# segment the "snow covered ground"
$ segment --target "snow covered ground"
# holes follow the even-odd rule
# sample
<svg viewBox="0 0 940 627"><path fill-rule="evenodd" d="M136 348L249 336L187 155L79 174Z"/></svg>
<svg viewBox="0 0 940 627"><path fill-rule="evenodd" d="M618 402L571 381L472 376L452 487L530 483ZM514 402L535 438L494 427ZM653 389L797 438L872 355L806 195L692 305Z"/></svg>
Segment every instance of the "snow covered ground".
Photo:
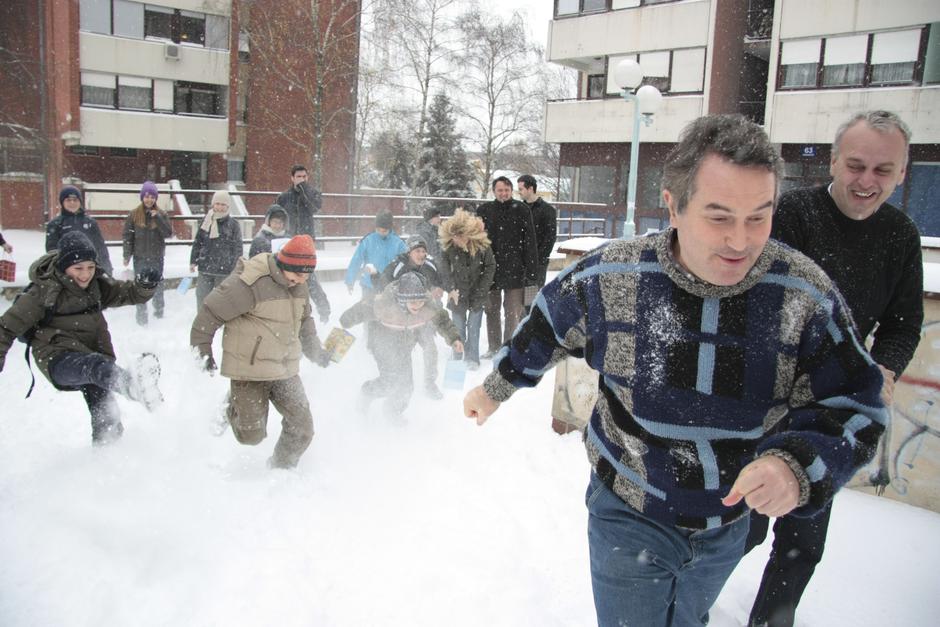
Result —
<svg viewBox="0 0 940 627"><path fill-rule="evenodd" d="M41 379L29 401L23 398L30 382L21 344L15 344L0 375L0 624L4 627L247 626L587 626L593 622L583 497L589 470L578 434L557 437L550 429L551 380L513 397L482 429L462 416L461 391L447 389L441 402L414 395L405 425L387 424L377 411L363 417L352 410L360 382L376 370L361 341L356 343L344 361L324 370L304 361L300 370L312 405L317 433L296 471L271 471L264 466L281 427L272 408L269 438L256 448L237 445L229 430L217 437L211 433L228 380L198 372L188 350L188 329L195 311L194 295L167 292L167 316L143 329L135 325L133 307L107 311L120 364L145 349L159 354L166 404L153 414L120 398L126 432L117 446L92 449L87 411L79 394L58 392ZM940 560L940 515L853 491L837 496L826 556L799 608L798 626L930 626L940 613L935 570ZM743 560L712 611L712 626L725 627L744 625L770 543ZM7 232L22 271L33 257L32 233ZM325 284L336 317L353 300L339 281ZM468 373L467 387L481 381L486 372ZM420 380L420 357L415 353L415 371Z"/></svg>

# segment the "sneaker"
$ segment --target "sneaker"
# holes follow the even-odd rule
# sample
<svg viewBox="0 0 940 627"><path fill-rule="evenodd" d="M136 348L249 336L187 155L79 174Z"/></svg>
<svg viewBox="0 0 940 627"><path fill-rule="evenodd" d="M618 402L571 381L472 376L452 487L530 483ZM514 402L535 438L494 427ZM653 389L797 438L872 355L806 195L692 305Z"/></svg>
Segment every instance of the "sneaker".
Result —
<svg viewBox="0 0 940 627"><path fill-rule="evenodd" d="M443 398L443 394L436 384L437 383L432 382L428 382L425 386L425 392L427 397L435 400L439 400Z"/></svg>
<svg viewBox="0 0 940 627"><path fill-rule="evenodd" d="M148 411L153 411L163 403L164 399L158 387L161 369L157 357L151 353L143 353L138 358L133 368L129 369L129 378L127 395L130 399L142 403Z"/></svg>

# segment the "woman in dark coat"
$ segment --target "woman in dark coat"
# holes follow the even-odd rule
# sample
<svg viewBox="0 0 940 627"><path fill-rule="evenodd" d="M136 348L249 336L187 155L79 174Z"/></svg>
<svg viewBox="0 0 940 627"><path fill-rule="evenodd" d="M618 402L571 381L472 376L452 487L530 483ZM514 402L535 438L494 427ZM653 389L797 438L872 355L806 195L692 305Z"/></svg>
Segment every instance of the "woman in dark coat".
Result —
<svg viewBox="0 0 940 627"><path fill-rule="evenodd" d="M165 238L172 236L172 228L165 212L157 206L158 192L156 185L148 180L142 186L140 192L141 203L126 217L123 232L123 261L125 269L133 259L135 273L154 270L159 276L163 277L166 245ZM153 299L154 315L162 319L165 305L163 280L158 283ZM136 318L139 325L146 325L148 320L147 304L137 304Z"/></svg>

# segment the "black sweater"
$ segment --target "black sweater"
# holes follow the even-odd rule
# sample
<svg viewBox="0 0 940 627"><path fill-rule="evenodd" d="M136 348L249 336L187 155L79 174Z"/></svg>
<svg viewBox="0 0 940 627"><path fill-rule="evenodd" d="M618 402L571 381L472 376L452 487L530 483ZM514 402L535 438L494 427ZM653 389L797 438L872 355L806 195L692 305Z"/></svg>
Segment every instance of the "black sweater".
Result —
<svg viewBox="0 0 940 627"><path fill-rule="evenodd" d="M877 324L871 351L874 360L900 376L913 356L919 342L923 317L923 267L919 233L911 218L886 202L870 217L861 221L848 218L836 206L826 186L788 191L781 196L773 222L772 236L804 253L820 265L836 284L846 301L862 338L867 338Z"/></svg>

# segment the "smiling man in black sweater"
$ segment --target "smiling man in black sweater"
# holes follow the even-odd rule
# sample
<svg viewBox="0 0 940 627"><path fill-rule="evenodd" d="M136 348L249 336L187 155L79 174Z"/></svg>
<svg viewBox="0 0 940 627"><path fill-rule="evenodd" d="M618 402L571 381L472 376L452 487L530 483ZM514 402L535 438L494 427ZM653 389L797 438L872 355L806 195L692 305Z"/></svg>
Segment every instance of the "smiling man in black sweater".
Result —
<svg viewBox="0 0 940 627"><path fill-rule="evenodd" d="M829 186L794 190L781 195L773 223L772 236L809 256L829 275L843 295L863 340L874 331L870 354L884 374L882 397L887 406L892 402L894 384L912 358L918 344L923 316L923 269L919 233L911 218L886 202L906 174L910 129L896 114L884 111L872 111L856 114L838 129L832 148L830 170L833 180ZM750 625L793 626L796 607L823 553L832 503L813 518L780 517L775 523L773 548L750 617ZM753 512L747 550L763 542L767 532L768 518Z"/></svg>

